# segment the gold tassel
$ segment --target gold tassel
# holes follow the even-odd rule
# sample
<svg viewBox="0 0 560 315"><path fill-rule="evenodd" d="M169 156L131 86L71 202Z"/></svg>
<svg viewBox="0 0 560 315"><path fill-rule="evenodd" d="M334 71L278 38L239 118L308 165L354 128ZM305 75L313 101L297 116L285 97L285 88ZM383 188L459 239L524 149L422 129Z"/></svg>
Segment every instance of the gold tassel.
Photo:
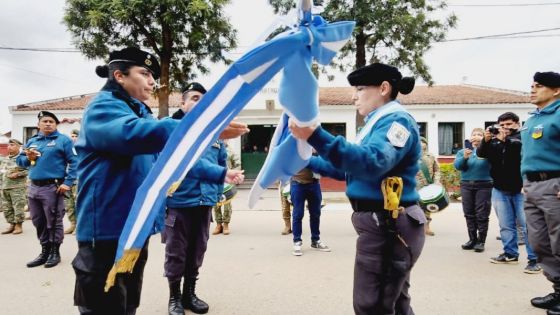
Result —
<svg viewBox="0 0 560 315"><path fill-rule="evenodd" d="M115 264L111 269L108 274L105 287L105 292L108 292L110 288L114 285L117 273L124 273L129 272L130 274L133 270L134 266L140 255L141 249L129 249L125 250L123 255Z"/></svg>

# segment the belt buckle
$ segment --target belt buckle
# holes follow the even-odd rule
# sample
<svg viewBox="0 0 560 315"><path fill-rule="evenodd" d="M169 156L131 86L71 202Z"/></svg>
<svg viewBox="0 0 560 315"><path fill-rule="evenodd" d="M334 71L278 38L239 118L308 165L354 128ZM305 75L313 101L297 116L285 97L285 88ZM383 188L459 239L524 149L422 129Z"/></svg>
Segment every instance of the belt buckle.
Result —
<svg viewBox="0 0 560 315"><path fill-rule="evenodd" d="M540 172L538 173L539 175L539 179L540 177L541 181L543 181L547 180L547 173L545 172Z"/></svg>

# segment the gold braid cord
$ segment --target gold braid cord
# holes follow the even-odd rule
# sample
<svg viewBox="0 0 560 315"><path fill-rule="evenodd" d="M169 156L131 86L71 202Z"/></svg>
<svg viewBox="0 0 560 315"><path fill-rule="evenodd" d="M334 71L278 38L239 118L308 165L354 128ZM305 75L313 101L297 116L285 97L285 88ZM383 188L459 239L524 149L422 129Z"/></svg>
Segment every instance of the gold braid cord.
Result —
<svg viewBox="0 0 560 315"><path fill-rule="evenodd" d="M392 218L395 219L398 217L399 213L403 208L399 206L403 188L403 182L401 177L388 177L383 180L381 185L382 191L384 198L384 209L391 212Z"/></svg>

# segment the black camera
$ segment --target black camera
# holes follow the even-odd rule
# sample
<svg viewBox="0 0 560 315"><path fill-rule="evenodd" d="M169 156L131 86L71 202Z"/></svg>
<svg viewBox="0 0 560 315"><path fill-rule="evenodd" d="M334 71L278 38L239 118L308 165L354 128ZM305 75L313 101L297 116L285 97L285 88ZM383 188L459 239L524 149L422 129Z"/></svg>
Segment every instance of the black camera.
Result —
<svg viewBox="0 0 560 315"><path fill-rule="evenodd" d="M496 135L500 133L499 127L498 127L494 125L488 128L488 130L491 134Z"/></svg>

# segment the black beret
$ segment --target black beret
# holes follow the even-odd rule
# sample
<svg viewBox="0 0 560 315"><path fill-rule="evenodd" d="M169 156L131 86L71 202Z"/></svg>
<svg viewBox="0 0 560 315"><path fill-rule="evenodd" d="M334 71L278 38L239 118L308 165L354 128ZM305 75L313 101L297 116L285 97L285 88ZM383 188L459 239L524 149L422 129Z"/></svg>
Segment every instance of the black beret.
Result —
<svg viewBox="0 0 560 315"><path fill-rule="evenodd" d="M373 63L373 64L362 67L354 71L347 76L350 85L355 86L360 85L367 86L371 85L375 86L379 86L383 81L387 81L393 85L397 83L401 80L402 76L398 69L392 66L380 63Z"/></svg>
<svg viewBox="0 0 560 315"><path fill-rule="evenodd" d="M402 94L408 94L413 90L415 83L414 77L403 77L399 70L395 67L386 64L378 63L373 63L373 64L359 68L348 75L347 78L350 85L355 86L361 85L366 86L380 86L382 82L386 81L390 83L392 87Z"/></svg>
<svg viewBox="0 0 560 315"><path fill-rule="evenodd" d="M39 120L46 116L53 118L55 120L56 124L59 124L60 122L56 115L51 112L47 111L40 111L37 116Z"/></svg>
<svg viewBox="0 0 560 315"><path fill-rule="evenodd" d="M548 87L557 88L555 87L560 87L560 74L555 72L536 72L534 76L534 81Z"/></svg>
<svg viewBox="0 0 560 315"><path fill-rule="evenodd" d="M21 146L22 144L23 146L22 142L19 141L19 140L12 138L10 138L9 140L9 144L10 143L16 144Z"/></svg>
<svg viewBox="0 0 560 315"><path fill-rule="evenodd" d="M126 62L131 63L135 65L144 67L151 71L155 80L160 77L160 66L156 56L148 52L139 49L134 47L128 47L118 51L111 51L109 58L109 64L116 62Z"/></svg>
<svg viewBox="0 0 560 315"><path fill-rule="evenodd" d="M207 90L199 83L195 82L191 82L193 83L188 84L186 88L183 90L183 94L184 94L190 91L197 91L201 93L202 94L206 94Z"/></svg>

